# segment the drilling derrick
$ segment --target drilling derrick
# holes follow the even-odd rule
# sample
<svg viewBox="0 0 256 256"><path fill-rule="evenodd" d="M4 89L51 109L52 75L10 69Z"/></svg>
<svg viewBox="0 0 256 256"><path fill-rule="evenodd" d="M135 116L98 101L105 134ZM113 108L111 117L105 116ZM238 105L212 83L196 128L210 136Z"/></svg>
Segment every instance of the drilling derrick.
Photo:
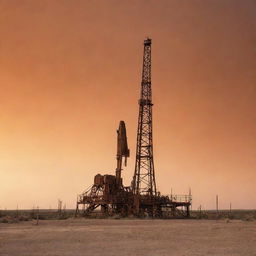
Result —
<svg viewBox="0 0 256 256"><path fill-rule="evenodd" d="M154 166L153 153L152 123L152 106L151 75L151 39L147 38L144 42L143 67L142 72L142 76L141 89L139 103L139 112L137 134L136 160L135 165L135 170L132 185L132 189L134 194L139 195L143 195L156 196L156 187Z"/></svg>
<svg viewBox="0 0 256 256"><path fill-rule="evenodd" d="M156 186L153 153L152 114L151 69L151 39L147 38L144 42L144 48L141 89L139 103L139 111L137 133L136 156L134 175L130 186L124 186L122 177L123 163L126 167L126 161L130 154L128 147L125 122L121 120L117 132L117 152L116 157L117 163L114 175L107 174L103 175L99 174L95 175L93 185L80 194L77 199L77 204L76 215L79 214L79 206L83 205L83 215L87 216L97 212L97 208L100 208L102 216L108 216L115 215L126 216L133 215L139 217L189 217L190 213L191 199L192 201L191 193L188 195L162 195L156 190Z"/></svg>

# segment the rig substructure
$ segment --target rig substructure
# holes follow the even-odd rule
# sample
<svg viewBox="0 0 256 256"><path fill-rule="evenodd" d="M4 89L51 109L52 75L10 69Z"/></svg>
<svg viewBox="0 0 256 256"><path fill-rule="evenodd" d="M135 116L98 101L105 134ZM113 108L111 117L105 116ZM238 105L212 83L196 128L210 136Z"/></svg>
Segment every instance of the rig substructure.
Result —
<svg viewBox="0 0 256 256"><path fill-rule="evenodd" d="M139 103L139 110L137 134L136 159L133 179L130 186L124 186L121 175L124 160L124 164L126 167L127 159L130 155L128 147L125 122L121 120L117 132L117 165L115 175L105 175L97 174L94 178L94 184L84 192L78 196L77 201L76 215L80 214L80 205L82 205L82 216L90 216L96 208L100 207L100 214L107 216L119 215L123 217L128 216L132 216L143 217L147 216L154 217L189 217L192 198L191 193L188 195L170 195L163 196L157 191L156 184L153 153L152 105L151 76L151 46L152 40L148 38L144 42L143 66L141 88Z"/></svg>

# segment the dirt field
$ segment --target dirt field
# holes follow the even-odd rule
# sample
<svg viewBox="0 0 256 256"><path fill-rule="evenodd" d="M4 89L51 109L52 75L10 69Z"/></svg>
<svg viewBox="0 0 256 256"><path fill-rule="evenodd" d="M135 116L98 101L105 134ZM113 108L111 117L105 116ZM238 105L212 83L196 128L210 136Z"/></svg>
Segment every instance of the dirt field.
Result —
<svg viewBox="0 0 256 256"><path fill-rule="evenodd" d="M34 221L22 222L14 224L0 224L0 256L37 256L41 255L62 256L70 255L75 256L85 255L92 256L112 256L116 255L149 256L206 256L210 255L223 256L256 256L256 222L234 220L229 222L224 220L134 220L126 219L122 220L108 219L70 219L66 220L48 220L40 221L38 227Z"/></svg>

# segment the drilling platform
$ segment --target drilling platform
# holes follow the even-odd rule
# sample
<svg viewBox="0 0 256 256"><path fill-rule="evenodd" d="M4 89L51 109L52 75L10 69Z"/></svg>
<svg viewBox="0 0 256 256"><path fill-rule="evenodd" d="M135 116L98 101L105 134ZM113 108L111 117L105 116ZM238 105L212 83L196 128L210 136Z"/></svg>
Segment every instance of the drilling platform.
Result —
<svg viewBox="0 0 256 256"><path fill-rule="evenodd" d="M188 195L163 195L157 190L156 183L153 153L153 148L152 109L153 105L152 101L151 78L151 50L152 40L148 37L144 42L142 77L139 105L139 109L137 133L136 156L134 175L130 186L124 186L121 175L123 168L127 163L127 159L130 155L130 151L128 147L125 122L121 120L117 132L117 153L116 157L117 163L115 175L105 175L97 174L94 178L94 184L77 197L76 215L90 216L96 209L100 207L100 213L104 216L112 216L117 215L121 217L131 216L144 217L148 216L161 218L166 217L189 217L192 198L191 193Z"/></svg>

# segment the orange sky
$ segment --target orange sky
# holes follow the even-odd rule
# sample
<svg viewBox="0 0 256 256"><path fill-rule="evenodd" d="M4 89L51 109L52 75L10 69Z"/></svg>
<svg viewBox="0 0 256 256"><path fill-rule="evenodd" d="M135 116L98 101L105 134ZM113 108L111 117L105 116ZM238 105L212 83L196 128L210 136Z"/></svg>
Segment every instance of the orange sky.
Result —
<svg viewBox="0 0 256 256"><path fill-rule="evenodd" d="M136 129L143 49L143 39L149 35L152 39L152 82L154 109L154 149L157 187L163 193L170 193L171 188L178 194L186 193L191 186L194 199L192 208L197 208L201 203L205 209L215 208L215 194L219 194L220 208L228 208L231 201L234 208L256 208L256 72L256 2L252 0L139 0L135 1L105 0L54 0L0 0L0 173L0 208L31 208L36 204L42 208L57 207L57 199L61 198L69 208L75 207L76 195L92 184L95 173L115 173L116 131L120 120L125 120L131 154L127 168L123 172L125 183L129 186L134 170Z"/></svg>

